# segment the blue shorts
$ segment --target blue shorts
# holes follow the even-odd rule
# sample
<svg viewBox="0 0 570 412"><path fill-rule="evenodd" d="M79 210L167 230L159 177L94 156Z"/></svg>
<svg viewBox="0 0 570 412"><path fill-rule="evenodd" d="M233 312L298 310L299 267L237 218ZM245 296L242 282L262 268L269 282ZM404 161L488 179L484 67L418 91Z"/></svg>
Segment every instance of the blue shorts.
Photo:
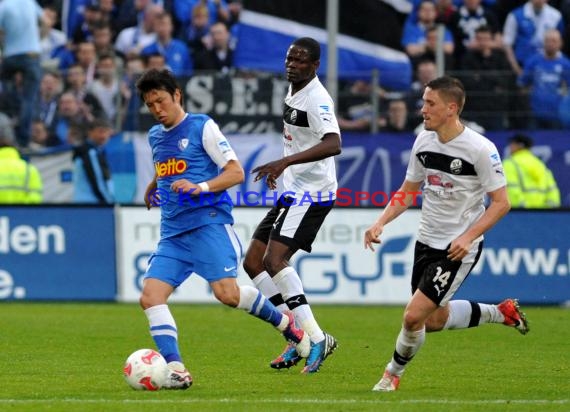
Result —
<svg viewBox="0 0 570 412"><path fill-rule="evenodd" d="M237 278L237 270L242 254L242 246L231 224L210 224L169 238L161 239L158 244L156 251L150 256L145 278L154 278L165 282L176 288L186 280L192 273L196 273L210 283L225 278Z"/></svg>

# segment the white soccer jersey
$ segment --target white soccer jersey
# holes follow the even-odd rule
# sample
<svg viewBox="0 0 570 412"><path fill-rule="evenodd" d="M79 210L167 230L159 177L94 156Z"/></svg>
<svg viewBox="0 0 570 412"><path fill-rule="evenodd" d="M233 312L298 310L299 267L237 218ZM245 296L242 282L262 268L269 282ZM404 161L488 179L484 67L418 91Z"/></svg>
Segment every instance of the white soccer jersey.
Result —
<svg viewBox="0 0 570 412"><path fill-rule="evenodd" d="M407 180L413 182L423 181L422 211L418 237L419 241L433 248L444 249L455 239L467 230L485 212L484 195L506 185L501 159L495 145L485 137L466 127L461 134L447 143L440 142L436 133L432 131L422 131L417 137L413 147L406 175Z"/></svg>
<svg viewBox="0 0 570 412"><path fill-rule="evenodd" d="M340 137L340 131L336 117L332 98L316 76L312 81L299 91L291 96L291 84L285 100L283 119L284 123L283 139L284 143L284 156L290 155L304 151L318 144L326 133L337 133ZM302 197L308 192L313 199L331 199L330 194L336 199L337 184L335 162L333 156L318 161L290 166L284 172L283 184L286 192L294 192L296 197Z"/></svg>

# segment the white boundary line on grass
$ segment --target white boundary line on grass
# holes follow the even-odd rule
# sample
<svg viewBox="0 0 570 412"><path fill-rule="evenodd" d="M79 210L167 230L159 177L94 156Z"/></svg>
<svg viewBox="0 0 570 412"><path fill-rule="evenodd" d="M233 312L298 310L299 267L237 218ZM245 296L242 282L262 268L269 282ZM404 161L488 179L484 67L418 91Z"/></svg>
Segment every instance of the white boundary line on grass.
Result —
<svg viewBox="0 0 570 412"><path fill-rule="evenodd" d="M212 399L103 399L52 398L50 399L0 399L0 404L32 404L55 403L78 403L95 404L99 403L150 404L198 404L202 403L227 404L251 404L283 403L292 404L437 404L460 405L475 405L520 404L538 405L549 404L570 404L570 399L556 399L552 400L532 399L521 399L473 400L431 399L411 399L393 400L379 399L375 400L367 399L339 399L335 400L329 399L236 399L232 398Z"/></svg>

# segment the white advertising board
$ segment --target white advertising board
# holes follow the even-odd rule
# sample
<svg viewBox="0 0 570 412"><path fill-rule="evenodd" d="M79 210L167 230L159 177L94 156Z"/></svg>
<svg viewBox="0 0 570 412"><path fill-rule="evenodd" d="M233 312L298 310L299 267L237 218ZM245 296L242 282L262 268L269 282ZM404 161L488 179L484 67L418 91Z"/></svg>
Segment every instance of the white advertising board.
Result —
<svg viewBox="0 0 570 412"><path fill-rule="evenodd" d="M381 304L405 304L410 296L410 281L414 246L419 219L419 210L410 210L387 227L382 237L382 244L373 252L363 249L363 233L381 210L371 209L351 209L335 208L328 216L313 245L312 253L298 252L290 261L302 278L308 300L312 303ZM141 281L145 271L148 259L159 239L160 211L155 209L148 211L143 207L121 207L118 211L117 231L118 301L135 302L139 299ZM171 302L215 302L206 282L197 275L192 275L171 297ZM267 208L234 208L235 229L242 242L245 251L255 228L268 209ZM238 282L251 284L244 270L240 269Z"/></svg>

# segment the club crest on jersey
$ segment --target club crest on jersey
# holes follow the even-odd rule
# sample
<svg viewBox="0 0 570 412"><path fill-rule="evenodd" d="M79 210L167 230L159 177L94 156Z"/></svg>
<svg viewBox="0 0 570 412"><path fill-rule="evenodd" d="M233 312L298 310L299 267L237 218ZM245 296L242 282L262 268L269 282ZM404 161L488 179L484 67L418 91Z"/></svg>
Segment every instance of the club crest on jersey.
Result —
<svg viewBox="0 0 570 412"><path fill-rule="evenodd" d="M189 139L185 138L183 138L178 141L178 147L181 151L185 150L188 146L189 142Z"/></svg>
<svg viewBox="0 0 570 412"><path fill-rule="evenodd" d="M451 173L456 174L457 174L461 173L462 169L462 161L459 159L455 159L451 162L450 167Z"/></svg>
<svg viewBox="0 0 570 412"><path fill-rule="evenodd" d="M295 124L297 119L297 110L293 110L290 114L290 120L291 124Z"/></svg>

